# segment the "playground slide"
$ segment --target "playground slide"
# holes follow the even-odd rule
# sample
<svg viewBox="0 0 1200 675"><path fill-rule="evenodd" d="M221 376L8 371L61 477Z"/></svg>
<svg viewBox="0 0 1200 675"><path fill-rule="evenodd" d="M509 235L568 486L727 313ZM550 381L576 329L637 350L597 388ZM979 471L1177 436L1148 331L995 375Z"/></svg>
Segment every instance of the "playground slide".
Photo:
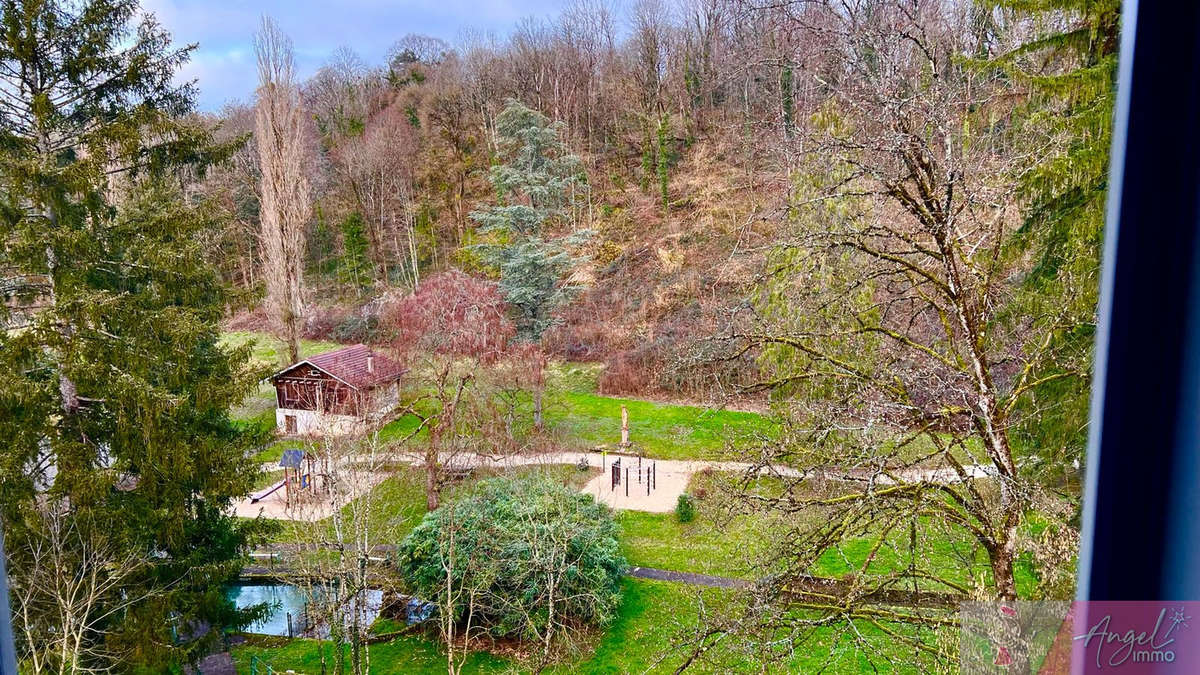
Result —
<svg viewBox="0 0 1200 675"><path fill-rule="evenodd" d="M255 503L268 496L286 485L286 480L281 480L259 492L250 494L251 503Z"/></svg>

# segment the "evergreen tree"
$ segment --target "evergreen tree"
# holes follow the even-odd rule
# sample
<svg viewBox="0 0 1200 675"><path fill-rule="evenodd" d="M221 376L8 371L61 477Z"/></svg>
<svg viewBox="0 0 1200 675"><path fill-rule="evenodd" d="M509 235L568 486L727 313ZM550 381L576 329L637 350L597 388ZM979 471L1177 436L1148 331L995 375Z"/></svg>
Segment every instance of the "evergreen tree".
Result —
<svg viewBox="0 0 1200 675"><path fill-rule="evenodd" d="M1097 295L1116 81L1120 9L1120 0L998 0L994 3L1010 26L1031 28L1038 36L993 60L1028 97L1023 114L1015 120L1014 137L1033 162L1017 167L1025 201L1025 220L1012 245L1014 255L1033 255L1037 263L1025 280L1009 312L1009 320L1020 323L1025 317L1070 314L1079 328L1052 336L1052 340L1025 348L1057 353L1056 363L1074 363L1076 371L1089 372ZM1013 437L1030 457L1029 467L1055 474L1073 474L1085 447L1090 383L1081 378L1058 377L1058 372L1038 373L1043 381L1024 410Z"/></svg>
<svg viewBox="0 0 1200 675"><path fill-rule="evenodd" d="M558 323L554 314L579 291L578 287L566 282L567 273L581 260L570 251L590 234L580 229L556 238L549 233L551 229L568 225L578 200L587 188L580 158L569 153L559 137L560 125L551 123L545 116L511 99L497 119L498 144L504 162L491 168L489 178L500 199L500 204L473 211L470 217L481 225L481 232L492 234L494 243L481 245L479 249L487 261L499 270L501 289L507 302L516 312L517 337L528 342L539 342L548 328Z"/></svg>
<svg viewBox="0 0 1200 675"><path fill-rule="evenodd" d="M572 226L574 211L587 188L581 162L578 156L570 154L560 138L560 125L514 100L509 100L496 120L497 140L502 162L492 167L488 176L499 198L499 204L474 211L470 217L480 224L481 232L492 235L492 243L477 246L485 260L499 271L499 288L513 312L518 340L538 346L547 330L558 322L556 312L578 293L579 287L567 281L570 270L582 260L571 251L591 233L575 229L563 236L552 236L551 231ZM541 396L540 377L535 377L535 425L541 424Z"/></svg>
<svg viewBox="0 0 1200 675"><path fill-rule="evenodd" d="M372 279L372 265L368 256L369 244L366 234L365 224L360 213L352 212L341 223L342 247L342 255L339 267L339 274L341 282L353 287L357 296L361 296L363 290L369 286Z"/></svg>
<svg viewBox="0 0 1200 675"><path fill-rule="evenodd" d="M186 639L203 627L221 628L245 622L221 593L221 585L236 574L259 525L239 523L227 513L233 499L248 493L256 474L247 450L263 440L261 431L234 426L227 411L255 386L246 348L230 352L219 345L217 329L228 296L200 244L216 227L204 210L186 202L176 186L231 150L213 145L206 130L182 121L192 108L193 90L171 82L191 48L176 49L150 16L141 17L135 0L48 1L11 0L1 3L3 34L0 38L0 187L1 191L0 279L7 301L0 305L0 369L8 376L0 392L0 432L6 443L0 458L0 507L14 592L20 608L17 631L23 657L56 668L64 657L67 668L165 669L198 656L207 641ZM83 615L82 643L66 654L41 654L64 634L62 597L35 576L47 552L35 544L58 536L65 521L73 535L59 541L79 576L111 574L114 560L133 561L122 584L107 586Z"/></svg>

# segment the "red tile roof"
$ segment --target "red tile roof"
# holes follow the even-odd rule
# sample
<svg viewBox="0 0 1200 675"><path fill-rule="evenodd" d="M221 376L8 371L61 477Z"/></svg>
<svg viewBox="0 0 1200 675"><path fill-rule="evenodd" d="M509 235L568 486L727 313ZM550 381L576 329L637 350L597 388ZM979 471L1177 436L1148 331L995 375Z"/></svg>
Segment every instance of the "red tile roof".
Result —
<svg viewBox="0 0 1200 675"><path fill-rule="evenodd" d="M368 388L396 380L407 370L398 362L372 350L361 343L309 357L304 360L285 369L278 374L287 372L299 365L306 363L316 367L356 388ZM373 363L369 369L368 363L369 358L373 358Z"/></svg>

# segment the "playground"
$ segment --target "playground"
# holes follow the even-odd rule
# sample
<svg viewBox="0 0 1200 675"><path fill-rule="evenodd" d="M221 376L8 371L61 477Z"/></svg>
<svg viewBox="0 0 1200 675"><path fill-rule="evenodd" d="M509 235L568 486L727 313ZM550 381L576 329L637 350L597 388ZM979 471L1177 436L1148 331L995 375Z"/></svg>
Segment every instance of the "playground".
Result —
<svg viewBox="0 0 1200 675"><path fill-rule="evenodd" d="M362 471L349 462L334 462L302 450L290 449L284 451L279 463L264 463L263 468L266 472L283 468L283 478L255 492L234 506L234 515L247 518L263 517L268 519L313 522L325 519L347 504L370 491L388 476L384 471Z"/></svg>

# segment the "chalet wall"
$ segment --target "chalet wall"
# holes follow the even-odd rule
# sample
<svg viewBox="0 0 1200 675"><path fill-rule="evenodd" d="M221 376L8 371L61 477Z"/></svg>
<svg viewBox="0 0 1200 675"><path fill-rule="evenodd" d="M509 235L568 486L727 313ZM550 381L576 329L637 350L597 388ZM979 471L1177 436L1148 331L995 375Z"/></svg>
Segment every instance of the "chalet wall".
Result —
<svg viewBox="0 0 1200 675"><path fill-rule="evenodd" d="M302 365L276 377L277 407L295 410L322 411L328 413L353 416L359 413L359 395L354 389L317 369Z"/></svg>
<svg viewBox="0 0 1200 675"><path fill-rule="evenodd" d="M363 430L367 424L364 419L355 416L296 409L276 408L276 419L277 427L280 432L286 432L286 416L294 416L296 420L296 433L300 435L347 435L357 433Z"/></svg>
<svg viewBox="0 0 1200 675"><path fill-rule="evenodd" d="M382 385L372 390L370 396L370 407L369 414L376 416L390 412L398 406L399 402L399 381Z"/></svg>

